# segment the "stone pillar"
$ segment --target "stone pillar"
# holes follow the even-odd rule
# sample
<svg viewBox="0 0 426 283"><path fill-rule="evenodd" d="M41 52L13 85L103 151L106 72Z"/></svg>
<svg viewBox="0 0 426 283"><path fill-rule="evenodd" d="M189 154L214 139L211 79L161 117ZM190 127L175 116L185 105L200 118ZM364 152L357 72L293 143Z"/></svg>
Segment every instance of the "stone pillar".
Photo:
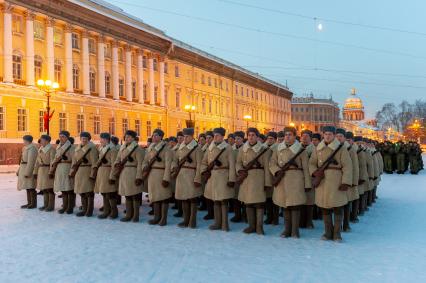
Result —
<svg viewBox="0 0 426 283"><path fill-rule="evenodd" d="M137 59L137 84L139 96L138 99L139 103L144 103L143 93L144 87L144 81L143 62L143 50L139 50L138 52Z"/></svg>
<svg viewBox="0 0 426 283"><path fill-rule="evenodd" d="M90 74L89 76L90 69L89 52L88 39L89 35L87 31L83 31L82 38L82 72L83 90L83 94L88 95L90 94Z"/></svg>
<svg viewBox="0 0 426 283"><path fill-rule="evenodd" d="M154 63L152 54L150 54L148 61L149 79L149 90L150 104L153 105L156 103L154 93L155 84L154 81Z"/></svg>
<svg viewBox="0 0 426 283"><path fill-rule="evenodd" d="M160 93L160 105L164 107L167 104L165 96L165 92L164 75L164 59L163 57L159 64L159 75Z"/></svg>
<svg viewBox="0 0 426 283"><path fill-rule="evenodd" d="M104 37L105 36L101 35L98 38L98 66L98 91L99 97L103 98L106 96L105 91L105 52L104 48L105 44L104 41Z"/></svg>
<svg viewBox="0 0 426 283"><path fill-rule="evenodd" d="M26 33L25 37L26 47L26 84L29 86L33 86L35 85L34 62L34 27L33 29L35 14L31 11L27 10L25 13L26 25Z"/></svg>
<svg viewBox="0 0 426 283"><path fill-rule="evenodd" d="M72 49L72 34L73 28L70 24L65 27L65 65L66 87L66 92L72 93L73 91L73 70Z"/></svg>
<svg viewBox="0 0 426 283"><path fill-rule="evenodd" d="M131 54L131 46L129 45L126 46L125 61L125 88L126 100L130 102L132 101L132 72L131 67L132 69Z"/></svg>
<svg viewBox="0 0 426 283"><path fill-rule="evenodd" d="M118 46L116 42L113 42L112 51L112 87L113 99L119 100L119 80L118 51Z"/></svg>
<svg viewBox="0 0 426 283"><path fill-rule="evenodd" d="M46 21L46 51L47 71L47 79L51 80L52 82L55 81L54 70L54 43L53 39L54 33L54 22L53 18L47 18Z"/></svg>
<svg viewBox="0 0 426 283"><path fill-rule="evenodd" d="M4 74L3 78L4 82L13 82L13 68L12 57L13 53L12 40L12 13L14 6L6 2L2 4L3 6L2 10L4 14L3 35L4 36L3 41Z"/></svg>

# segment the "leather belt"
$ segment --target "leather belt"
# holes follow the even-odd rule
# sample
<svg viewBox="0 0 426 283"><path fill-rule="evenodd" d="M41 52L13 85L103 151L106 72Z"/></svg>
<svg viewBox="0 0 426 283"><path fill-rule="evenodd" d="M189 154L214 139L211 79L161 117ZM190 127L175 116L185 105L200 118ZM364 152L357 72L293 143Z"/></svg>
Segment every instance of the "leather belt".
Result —
<svg viewBox="0 0 426 283"><path fill-rule="evenodd" d="M50 164L41 164L40 167L50 167Z"/></svg>
<svg viewBox="0 0 426 283"><path fill-rule="evenodd" d="M213 170L225 170L230 168L228 167L217 167L213 168Z"/></svg>
<svg viewBox="0 0 426 283"><path fill-rule="evenodd" d="M80 167L90 167L93 165L89 164L81 164Z"/></svg>
<svg viewBox="0 0 426 283"><path fill-rule="evenodd" d="M19 164L27 164L27 162L22 162Z"/></svg>
<svg viewBox="0 0 426 283"><path fill-rule="evenodd" d="M71 163L71 161L69 160L63 160L58 163Z"/></svg>
<svg viewBox="0 0 426 283"><path fill-rule="evenodd" d="M326 168L326 170L342 170L342 168L338 167L330 167Z"/></svg>
<svg viewBox="0 0 426 283"><path fill-rule="evenodd" d="M138 166L136 165L126 165L123 167L132 167L136 168Z"/></svg>
<svg viewBox="0 0 426 283"><path fill-rule="evenodd" d="M301 168L291 167L286 170L298 170L303 171Z"/></svg>
<svg viewBox="0 0 426 283"><path fill-rule="evenodd" d="M259 169L260 170L264 170L264 167L253 167L247 170L254 170Z"/></svg>
<svg viewBox="0 0 426 283"><path fill-rule="evenodd" d="M189 169L196 170L196 167L184 166L181 167L184 168Z"/></svg>
<svg viewBox="0 0 426 283"><path fill-rule="evenodd" d="M165 168L161 167L157 167L153 166L153 167L150 168L152 169L165 170Z"/></svg>
<svg viewBox="0 0 426 283"><path fill-rule="evenodd" d="M111 165L102 165L99 167L111 167Z"/></svg>

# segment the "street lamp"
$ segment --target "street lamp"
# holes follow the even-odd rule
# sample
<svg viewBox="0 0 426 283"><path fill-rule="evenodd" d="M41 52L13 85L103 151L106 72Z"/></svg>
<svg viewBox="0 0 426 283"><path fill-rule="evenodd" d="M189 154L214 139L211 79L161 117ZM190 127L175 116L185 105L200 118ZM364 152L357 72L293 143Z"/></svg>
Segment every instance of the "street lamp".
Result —
<svg viewBox="0 0 426 283"><path fill-rule="evenodd" d="M37 81L37 85L39 89L45 92L47 99L47 111L43 117L44 123L44 127L46 130L48 136L50 132L50 121L52 117L53 113L53 111L51 115L50 112L50 99L51 93L57 91L55 90L59 89L59 85L57 82L53 82L50 80L44 80L40 79Z"/></svg>
<svg viewBox="0 0 426 283"><path fill-rule="evenodd" d="M185 112L186 110L189 114L189 120L186 120L186 124L187 128L194 128L195 126L195 113L194 115L194 119L192 119L192 113L195 112L196 108L195 105L191 105L189 104L184 106Z"/></svg>
<svg viewBox="0 0 426 283"><path fill-rule="evenodd" d="M246 121L246 126L248 131L249 126L249 122L252 120L252 116L248 114L247 114L243 116L243 120Z"/></svg>
<svg viewBox="0 0 426 283"><path fill-rule="evenodd" d="M291 122L289 125L292 127L295 127L295 123Z"/></svg>

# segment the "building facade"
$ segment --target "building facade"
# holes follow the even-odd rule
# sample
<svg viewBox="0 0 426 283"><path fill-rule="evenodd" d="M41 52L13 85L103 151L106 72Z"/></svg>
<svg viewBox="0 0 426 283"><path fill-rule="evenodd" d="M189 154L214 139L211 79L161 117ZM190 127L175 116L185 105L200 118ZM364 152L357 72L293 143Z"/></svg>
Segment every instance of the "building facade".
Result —
<svg viewBox="0 0 426 283"><path fill-rule="evenodd" d="M59 130L69 130L74 137L84 130L91 132L96 140L101 132L107 131L119 137L128 129L136 130L144 142L155 128L162 128L169 136L184 128L189 115L184 108L188 105L193 105L196 134L221 125L229 131L245 129L246 121L242 118L248 114L252 117L249 124L263 131L279 129L290 122L291 101L292 93L284 86L172 38L155 28L111 5L96 0L40 0L36 1L16 0L0 1L1 8L0 21L1 30L0 43L0 144L16 144L24 134L31 134L36 137L45 132L43 118L47 104L45 94L37 88L37 79L47 79L59 83L60 89L51 95L50 106L54 113L49 128L54 139ZM0 150L0 164L10 154Z"/></svg>
<svg viewBox="0 0 426 283"><path fill-rule="evenodd" d="M294 125L298 131L305 129L308 129L314 132L318 132L321 131L322 127L328 125L332 125L337 126L339 123L339 109L338 104L331 99L327 99L315 98L312 94L307 97L292 97L292 104L291 109L292 115L291 120Z"/></svg>

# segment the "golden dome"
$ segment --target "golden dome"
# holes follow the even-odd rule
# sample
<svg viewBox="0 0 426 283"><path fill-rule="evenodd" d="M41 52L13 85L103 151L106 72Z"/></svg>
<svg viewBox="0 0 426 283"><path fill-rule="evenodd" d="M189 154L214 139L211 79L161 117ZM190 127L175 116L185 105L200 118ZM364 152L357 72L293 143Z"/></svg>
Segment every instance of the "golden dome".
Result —
<svg viewBox="0 0 426 283"><path fill-rule="evenodd" d="M344 105L344 109L364 109L362 101L358 96L357 98L356 94L355 89L352 89L352 91L351 96L346 99Z"/></svg>

